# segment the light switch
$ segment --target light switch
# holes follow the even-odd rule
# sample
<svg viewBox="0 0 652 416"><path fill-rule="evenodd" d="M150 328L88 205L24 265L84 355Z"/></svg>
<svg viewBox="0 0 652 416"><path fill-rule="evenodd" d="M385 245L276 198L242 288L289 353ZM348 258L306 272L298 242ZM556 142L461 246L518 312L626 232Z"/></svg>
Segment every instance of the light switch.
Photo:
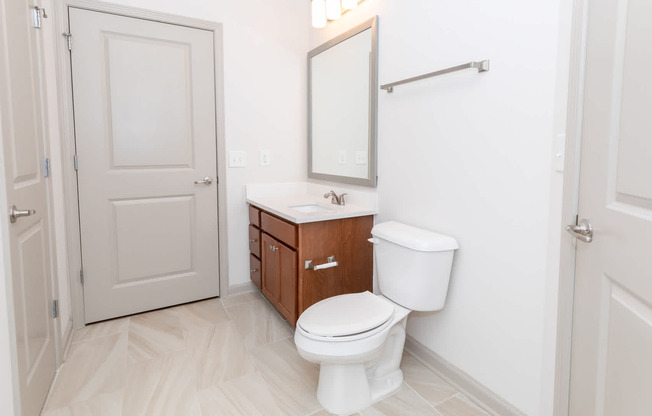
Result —
<svg viewBox="0 0 652 416"><path fill-rule="evenodd" d="M229 151L229 167L233 168L242 167L246 167L246 152L244 151Z"/></svg>
<svg viewBox="0 0 652 416"><path fill-rule="evenodd" d="M260 166L266 166L270 165L270 150L260 150Z"/></svg>
<svg viewBox="0 0 652 416"><path fill-rule="evenodd" d="M339 153L338 163L341 164L346 164L346 151L344 150L340 150Z"/></svg>

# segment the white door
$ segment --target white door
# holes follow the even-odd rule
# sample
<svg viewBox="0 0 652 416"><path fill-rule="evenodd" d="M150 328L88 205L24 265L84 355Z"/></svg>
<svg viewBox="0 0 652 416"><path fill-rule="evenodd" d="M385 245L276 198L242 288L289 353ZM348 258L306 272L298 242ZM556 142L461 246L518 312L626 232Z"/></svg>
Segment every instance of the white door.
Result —
<svg viewBox="0 0 652 416"><path fill-rule="evenodd" d="M39 415L56 369L54 326L52 311L52 265L50 259L50 242L46 178L43 171L44 145L43 112L40 79L40 32L31 23L35 1L13 0L0 2L0 101L1 132L8 208L14 206L20 211L14 222L8 221L11 269L11 282L14 307L13 311L16 334L16 352L21 409L24 416ZM3 381L11 380L11 375L2 374Z"/></svg>
<svg viewBox="0 0 652 416"><path fill-rule="evenodd" d="M570 415L652 416L652 80L649 70L652 65L652 2L648 0L592 0L589 6L589 15L582 146L579 217L592 221L594 237L591 243L577 242L577 260L572 348Z"/></svg>
<svg viewBox="0 0 652 416"><path fill-rule="evenodd" d="M78 178L82 258L84 273L85 321L92 322L219 295L216 164L216 134L213 33L209 31L75 8L69 11L70 31L72 35L72 64L75 129L78 160Z"/></svg>

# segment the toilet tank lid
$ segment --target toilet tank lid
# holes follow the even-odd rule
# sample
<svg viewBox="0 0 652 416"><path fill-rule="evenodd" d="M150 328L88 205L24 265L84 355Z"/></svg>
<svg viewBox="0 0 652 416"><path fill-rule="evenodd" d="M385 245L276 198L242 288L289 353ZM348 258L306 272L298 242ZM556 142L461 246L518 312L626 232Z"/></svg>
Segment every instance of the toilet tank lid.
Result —
<svg viewBox="0 0 652 416"><path fill-rule="evenodd" d="M377 224L373 227L371 232L373 236L413 250L430 252L454 250L459 248L457 241L452 237L408 225L395 221L389 221Z"/></svg>

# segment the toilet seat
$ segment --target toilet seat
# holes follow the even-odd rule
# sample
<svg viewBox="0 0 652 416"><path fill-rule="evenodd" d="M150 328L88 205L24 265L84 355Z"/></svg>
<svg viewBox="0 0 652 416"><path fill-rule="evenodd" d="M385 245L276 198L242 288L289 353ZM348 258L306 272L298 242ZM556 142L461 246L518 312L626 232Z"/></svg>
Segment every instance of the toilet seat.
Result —
<svg viewBox="0 0 652 416"><path fill-rule="evenodd" d="M297 325L307 337L315 339L322 339L330 341L349 341L370 336L384 329L391 321L394 314L394 304L367 291L360 293L340 295L323 300L309 307L299 318Z"/></svg>

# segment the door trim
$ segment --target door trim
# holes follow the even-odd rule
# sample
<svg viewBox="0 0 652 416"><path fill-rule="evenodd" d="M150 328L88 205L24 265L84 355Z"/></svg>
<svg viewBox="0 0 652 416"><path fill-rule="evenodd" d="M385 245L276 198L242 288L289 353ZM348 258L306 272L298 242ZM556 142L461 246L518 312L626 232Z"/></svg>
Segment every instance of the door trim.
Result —
<svg viewBox="0 0 652 416"><path fill-rule="evenodd" d="M216 135L218 187L218 239L220 296L227 296L229 291L228 272L226 162L226 153L224 123L224 108L223 31L221 23L207 21L90 0L66 0L55 3L56 11L55 32L64 34L69 32L68 9L71 7L100 12L211 31L213 35L215 66L215 81ZM74 166L75 145L71 63L66 36L61 36L56 42L59 117L64 187L64 200L67 236L68 268L73 328L77 329L85 326L84 311L84 293L79 274L81 266L81 251L77 181ZM74 34L71 42L74 49Z"/></svg>
<svg viewBox="0 0 652 416"><path fill-rule="evenodd" d="M554 392L553 415L558 416L569 416L571 354L573 322L573 309L575 277L576 239L566 235L563 229L566 225L575 223L578 212L581 147L584 101L584 87L586 52L586 42L589 0L573 0L568 95L564 173L561 226L559 231L562 235L560 247L560 261L558 295Z"/></svg>

